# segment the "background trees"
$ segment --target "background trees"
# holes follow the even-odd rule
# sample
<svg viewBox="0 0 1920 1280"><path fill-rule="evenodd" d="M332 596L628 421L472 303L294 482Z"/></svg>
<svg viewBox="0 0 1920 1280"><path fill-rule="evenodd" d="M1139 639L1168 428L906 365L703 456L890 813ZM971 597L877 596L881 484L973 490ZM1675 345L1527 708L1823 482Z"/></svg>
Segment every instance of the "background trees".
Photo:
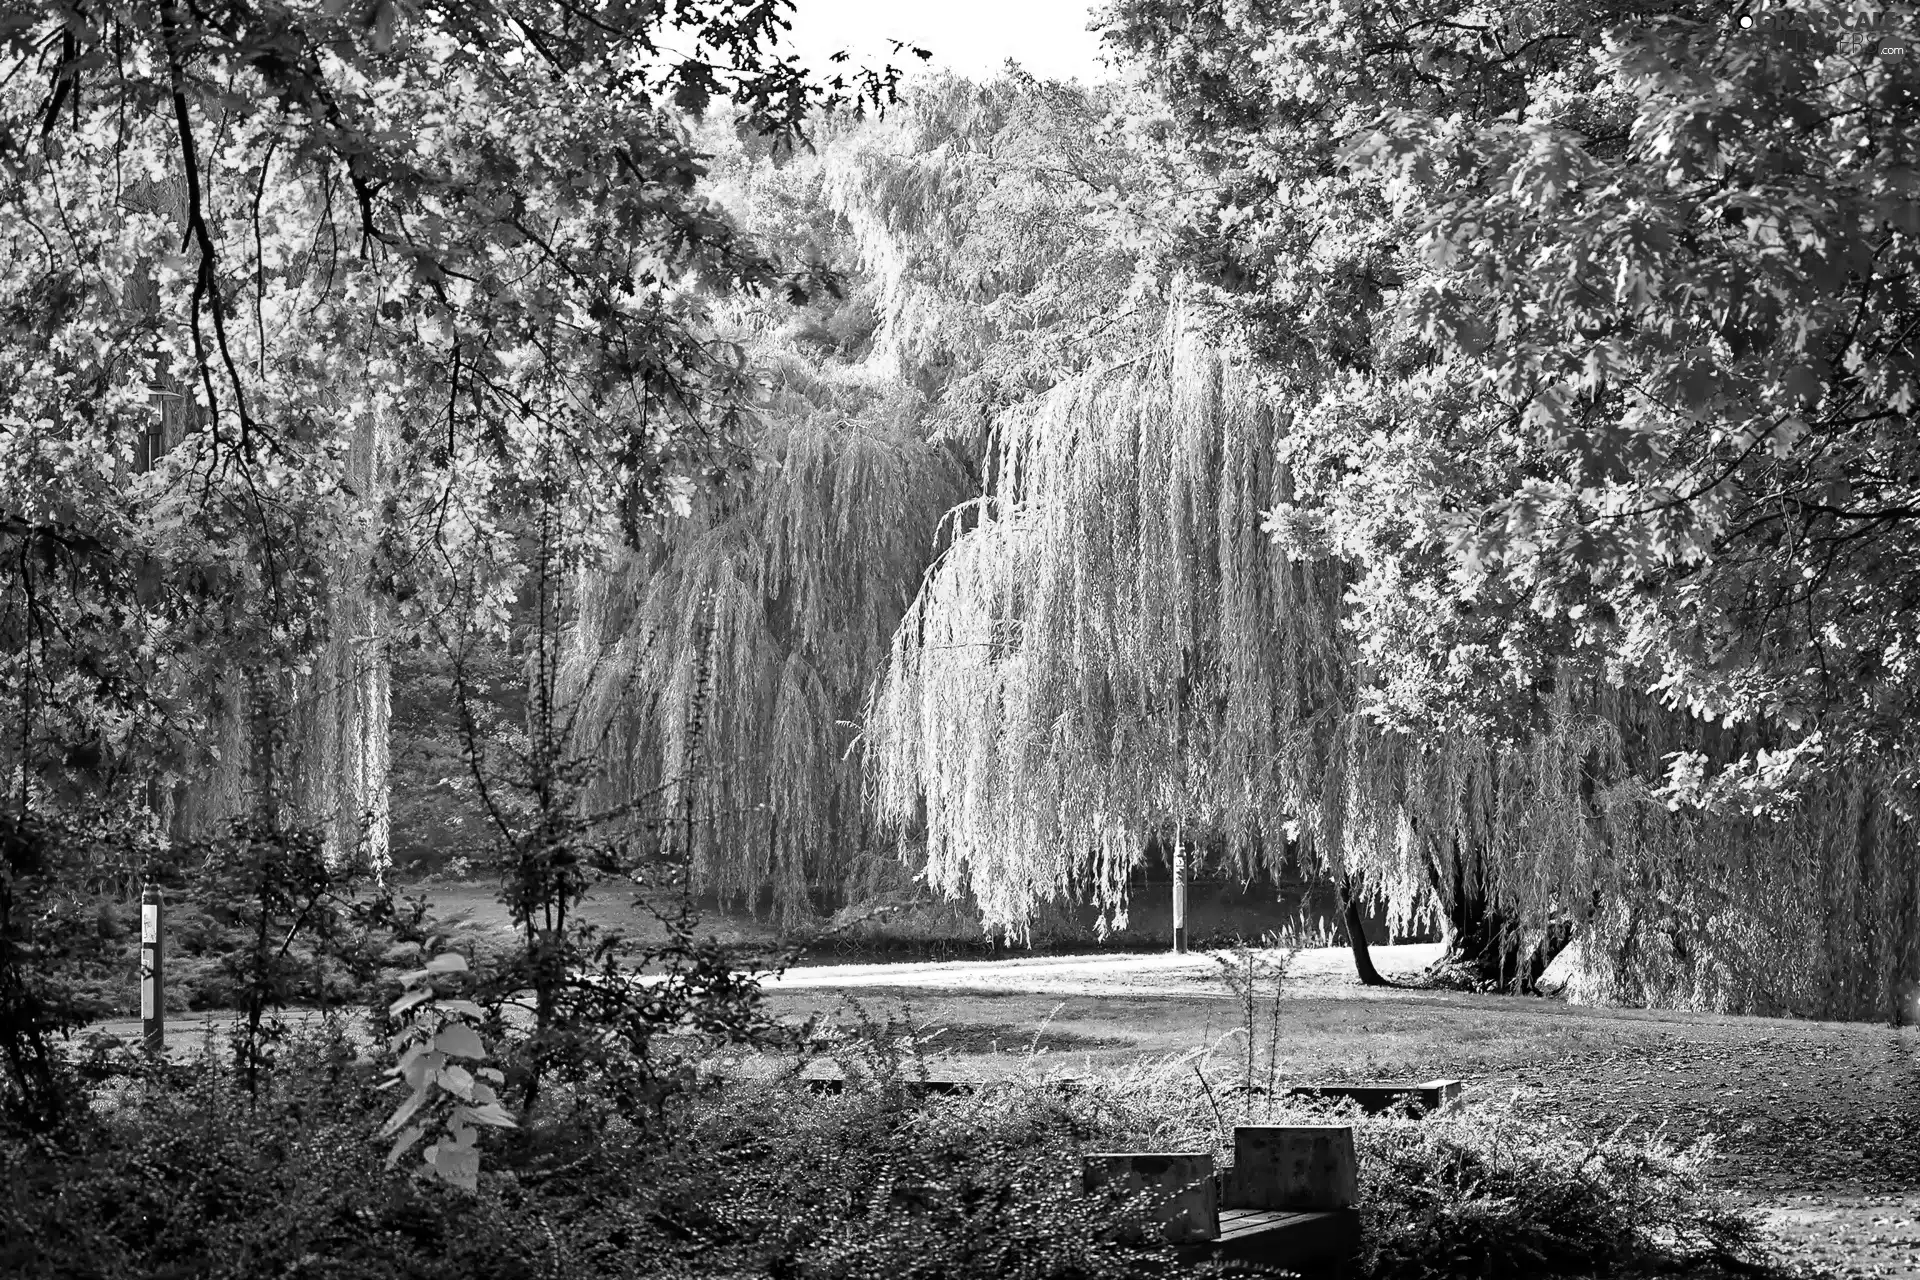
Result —
<svg viewBox="0 0 1920 1280"><path fill-rule="evenodd" d="M866 806L864 705L923 572L978 514L965 505L1005 456L987 437L1007 415L1029 412L1038 394L1152 330L1163 307L1155 280L1134 278L1141 256L1123 240L1117 211L1088 217L1110 182L1125 180L1131 196L1151 189L1145 175L1127 175L1121 125L1087 91L1013 76L988 84L932 79L880 121L826 123L814 136L815 153L770 163L714 125L716 194L776 253L839 272L844 292L797 313L785 305L739 307L715 320L741 338L764 382L738 474L695 499L689 521L672 523L609 574L589 577L570 660L586 702L576 734L610 766L593 793L604 806L646 797L660 843L689 852L695 885L775 907L790 920L902 887L920 870L914 802L907 801L905 866Z"/></svg>
<svg viewBox="0 0 1920 1280"><path fill-rule="evenodd" d="M1541 929L1558 916L1587 917L1619 985L1752 1004L1890 1013L1912 975L1917 866L1908 795L1906 596L1915 572L1908 540L1911 66L1866 53L1870 23L1843 6L1804 8L1743 31L1717 10L1666 14L1456 5L1271 11L1199 4L1117 6L1115 36L1152 65L1218 194L1186 223L1186 256L1262 359L1292 426L1282 450L1301 491L1270 523L1296 555L1338 557L1356 573L1347 626L1361 677L1360 705L1412 768L1478 755L1495 787L1475 782L1443 811L1485 815L1466 825L1414 820L1400 842L1433 862L1437 896L1461 933L1463 898ZM1545 749L1563 755L1564 784L1543 790L1522 763ZM1558 808L1551 840L1518 836L1527 821Z"/></svg>
<svg viewBox="0 0 1920 1280"><path fill-rule="evenodd" d="M739 383L735 352L695 330L704 290L775 285L779 272L694 190L701 162L674 113L723 90L740 103L746 125L789 143L804 113L832 94L769 50L781 24L775 6L722 4L680 21L642 10L586 14L566 5L505 3L404 20L397 6L53 5L12 11L0 26L9 58L0 178L7 241L8 571L10 763L18 789L137 791L165 825L191 832L278 797L329 829L332 848L384 859L387 650L428 638L452 601L495 622L517 576L517 520L557 485L572 490L565 531L574 544L641 526L659 505L675 446L724 422ZM877 97L891 84L884 72L863 83Z"/></svg>
<svg viewBox="0 0 1920 1280"><path fill-rule="evenodd" d="M157 868L156 851L244 818L287 852L318 827L331 865L386 862L389 654L416 645L467 661L477 635L504 634L521 595L546 603L555 577L639 532L668 502L670 470L724 432L743 391L739 353L701 324L712 293L780 287L805 293L696 190L702 163L680 115L724 90L752 128L789 145L801 118L828 99L887 93L890 73L823 87L768 50L781 25L775 5L721 3L690 11L509 2L443 11L327 3L26 5L0 17L7 66L0 80L0 481L0 696L11 710L3 748L11 822L34 837L9 841L0 911L6 1026L30 1039L49 1030L18 961L44 942L35 876L70 898ZM86 865L43 856L42 818Z"/></svg>
<svg viewBox="0 0 1920 1280"><path fill-rule="evenodd" d="M506 0L450 16L317 6L48 8L10 19L0 155L4 544L0 605L9 794L21 814L129 803L155 833L183 837L244 815L323 828L330 856L384 859L394 654L409 714L440 699L443 723L405 725L406 757L525 781L528 808L480 805L520 856L580 836L683 859L697 885L802 918L920 873L1016 934L1049 896L1090 892L1114 912L1149 845L1179 839L1248 872L1296 858L1448 935L1479 979L1523 986L1578 932L1598 986L1644 998L1886 1014L1920 964L1920 856L1911 827L1913 671L1913 63L1866 57L1853 9L1816 5L1745 31L1704 10L1119 3L1108 18L1150 83L1121 89L929 78L883 122L811 113L832 96L888 97L889 73L817 88L771 51L779 7L739 3L666 16Z"/></svg>

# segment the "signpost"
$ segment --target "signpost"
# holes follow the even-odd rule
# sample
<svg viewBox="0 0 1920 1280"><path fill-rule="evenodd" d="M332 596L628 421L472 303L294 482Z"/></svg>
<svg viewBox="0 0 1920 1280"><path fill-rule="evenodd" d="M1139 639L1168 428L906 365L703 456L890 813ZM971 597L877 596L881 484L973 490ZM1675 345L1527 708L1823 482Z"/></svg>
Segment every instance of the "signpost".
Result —
<svg viewBox="0 0 1920 1280"><path fill-rule="evenodd" d="M1173 857L1173 881L1172 892L1173 914L1173 950L1175 954L1185 954L1187 950L1187 853L1177 827Z"/></svg>
<svg viewBox="0 0 1920 1280"><path fill-rule="evenodd" d="M142 891L140 968L142 1035L144 1049L153 1053L164 1052L163 923L163 900L159 887L148 883Z"/></svg>

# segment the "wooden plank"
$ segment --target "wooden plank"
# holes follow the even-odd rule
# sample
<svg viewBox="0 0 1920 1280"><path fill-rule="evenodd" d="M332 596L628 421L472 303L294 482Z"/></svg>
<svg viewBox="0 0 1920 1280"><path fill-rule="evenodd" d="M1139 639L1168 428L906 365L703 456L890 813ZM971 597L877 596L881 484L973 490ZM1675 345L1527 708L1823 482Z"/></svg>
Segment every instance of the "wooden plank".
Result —
<svg viewBox="0 0 1920 1280"><path fill-rule="evenodd" d="M1221 1227L1218 1239L1222 1241L1234 1240L1247 1235L1308 1221L1314 1218L1313 1214L1284 1211L1249 1210L1224 1210L1221 1215Z"/></svg>
<svg viewBox="0 0 1920 1280"><path fill-rule="evenodd" d="M1382 1114L1403 1103L1411 1102L1416 1113L1421 1114L1437 1111L1460 1094L1463 1085L1457 1080L1437 1079L1423 1082L1379 1082L1356 1084L1323 1084L1296 1086L1288 1090L1288 1096L1308 1099L1353 1100L1365 1114Z"/></svg>
<svg viewBox="0 0 1920 1280"><path fill-rule="evenodd" d="M1221 1236L1211 1241L1180 1246L1176 1252L1183 1261L1227 1260L1259 1263L1295 1272L1306 1280L1340 1280L1350 1274L1360 1245L1359 1214L1353 1210L1299 1213L1282 1211L1239 1211L1228 1228L1230 1210L1223 1213Z"/></svg>

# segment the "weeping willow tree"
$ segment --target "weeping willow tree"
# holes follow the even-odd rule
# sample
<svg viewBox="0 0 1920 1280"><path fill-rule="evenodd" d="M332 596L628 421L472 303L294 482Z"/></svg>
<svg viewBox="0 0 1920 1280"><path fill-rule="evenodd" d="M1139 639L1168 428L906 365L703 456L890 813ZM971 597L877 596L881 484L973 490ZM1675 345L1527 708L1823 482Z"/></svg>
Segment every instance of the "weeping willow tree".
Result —
<svg viewBox="0 0 1920 1280"><path fill-rule="evenodd" d="M383 872L389 861L389 757L390 671L384 614L371 577L392 434L392 424L369 416L351 436L341 465L342 488L321 513L332 536L319 552L309 584L309 615L289 627L295 650L247 660L213 648L198 667L178 672L178 695L206 709L203 728L170 771L172 783L155 797L160 826L178 838L202 838L223 833L236 818L266 818L277 824L318 829L326 856L336 864L355 863ZM255 568L234 593L223 626L246 648L245 637L261 620L246 616L248 605L276 594ZM301 553L289 530L267 529L262 534L283 544L262 559L296 564ZM168 411L154 437L155 457L177 443L182 427Z"/></svg>
<svg viewBox="0 0 1920 1280"><path fill-rule="evenodd" d="M863 793L859 716L904 611L951 526L947 514L979 491L975 472L985 408L1053 380L1088 357L1065 340L1065 315L1127 330L1111 304L1129 280L1132 261L1071 215L1091 181L1109 176L1113 149L1065 191L1056 161L1091 109L1077 93L1055 96L1020 78L980 85L945 77L921 85L882 121L821 123L816 153L772 167L745 159L718 112L702 137L713 153L712 190L787 260L854 265L848 296L801 311L737 308L728 321L746 332L772 383L746 451L757 460L743 481L697 494L689 519L668 522L611 568L583 578L562 696L577 699L576 748L603 766L584 803L607 812L638 806L652 817L643 841L687 857L696 885L796 916L906 880L888 845L878 847Z"/></svg>
<svg viewBox="0 0 1920 1280"><path fill-rule="evenodd" d="M899 880L889 858L878 855L863 804L856 715L911 594L935 552L941 518L965 495L969 470L952 446L925 438L920 396L871 369L801 360L791 353L769 355L769 394L750 442L756 463L742 482L698 493L688 517L669 522L609 567L582 576L560 681L562 698L575 707L575 749L597 765L583 801L593 810L639 812L649 818L641 843L686 859L693 885L795 919Z"/></svg>
<svg viewBox="0 0 1920 1280"><path fill-rule="evenodd" d="M1318 829L1345 866L1397 886L1401 910L1423 893L1464 957L1490 960L1481 970L1526 984L1559 946L1578 936L1578 991L1593 999L1808 1016L1893 1018L1912 1002L1920 976L1920 842L1893 770L1832 771L1808 779L1789 804L1758 812L1689 809L1671 804L1661 785L1676 753L1729 761L1757 749L1756 732L1693 719L1648 696L1599 680L1560 678L1534 732L1511 744L1451 733L1429 741L1381 728L1367 715L1349 717L1346 741L1330 761Z"/></svg>
<svg viewBox="0 0 1920 1280"><path fill-rule="evenodd" d="M1128 878L1153 840L1184 832L1219 843L1242 870L1274 869L1318 796L1308 767L1340 733L1347 680L1335 637L1342 580L1332 568L1292 564L1259 530L1260 514L1288 494L1273 446L1278 423L1272 411L1225 385L1236 374L1191 331L1178 331L1164 348L1127 367L1073 379L1003 423L995 445L997 480L975 523L949 549L901 624L868 718L877 810L888 822L909 824L925 809L927 879L948 894L971 893L988 927L1018 935L1043 903L1057 896L1090 896L1113 921L1124 916Z"/></svg>
<svg viewBox="0 0 1920 1280"><path fill-rule="evenodd" d="M1287 471L1274 458L1287 418L1269 406L1249 370L1176 318L1163 347L1136 363L1069 381L1000 431L995 489L934 570L902 622L867 720L874 800L881 819L908 829L924 821L926 878L943 891L976 899L987 927L1018 936L1048 898L1090 895L1113 919L1125 912L1128 878L1153 842L1183 830L1213 843L1237 870L1271 869L1288 846L1382 902L1398 928L1442 925L1457 956L1493 979L1524 987L1571 936L1581 935L1589 989L1600 995L1732 1009L1888 1017L1910 995L1920 967L1920 847L1890 773L1821 776L1785 812L1749 814L1671 808L1658 785L1676 752L1736 760L1756 743L1603 678L1560 672L1519 734L1413 733L1384 725L1364 707L1364 674L1341 635L1347 575L1332 559L1295 561L1258 531L1258 514L1290 499Z"/></svg>

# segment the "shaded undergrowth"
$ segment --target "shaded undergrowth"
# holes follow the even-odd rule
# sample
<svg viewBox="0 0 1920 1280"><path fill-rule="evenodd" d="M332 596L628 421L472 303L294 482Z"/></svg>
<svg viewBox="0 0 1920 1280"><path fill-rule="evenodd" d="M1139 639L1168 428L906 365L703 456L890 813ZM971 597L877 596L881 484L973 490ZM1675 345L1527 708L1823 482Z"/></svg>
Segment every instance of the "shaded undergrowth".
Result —
<svg viewBox="0 0 1920 1280"><path fill-rule="evenodd" d="M1328 1118L1246 1089L1223 1055L1184 1054L1077 1081L1026 1078L960 1097L927 1097L914 1087L928 1070L918 1051L932 1029L860 1016L832 1048L853 1083L841 1095L812 1094L795 1077L796 1061L761 1078L706 1085L662 1115L627 1115L589 1080L553 1090L523 1129L493 1135L475 1194L388 1169L372 1134L393 1104L371 1063L334 1027L307 1035L282 1055L267 1085L252 1099L216 1060L158 1071L129 1061L97 1091L89 1116L57 1134L0 1141L0 1275L21 1276L563 1277L762 1276L780 1280L899 1280L903 1277L1147 1280L1195 1273L1144 1233L1126 1207L1088 1200L1078 1192L1078 1154L1087 1149L1207 1149L1226 1160L1234 1122ZM1705 1177L1710 1151L1620 1135L1595 1143L1492 1106L1424 1119L1357 1119L1366 1241L1360 1277L1583 1275L1758 1267L1753 1224L1720 1201Z"/></svg>

